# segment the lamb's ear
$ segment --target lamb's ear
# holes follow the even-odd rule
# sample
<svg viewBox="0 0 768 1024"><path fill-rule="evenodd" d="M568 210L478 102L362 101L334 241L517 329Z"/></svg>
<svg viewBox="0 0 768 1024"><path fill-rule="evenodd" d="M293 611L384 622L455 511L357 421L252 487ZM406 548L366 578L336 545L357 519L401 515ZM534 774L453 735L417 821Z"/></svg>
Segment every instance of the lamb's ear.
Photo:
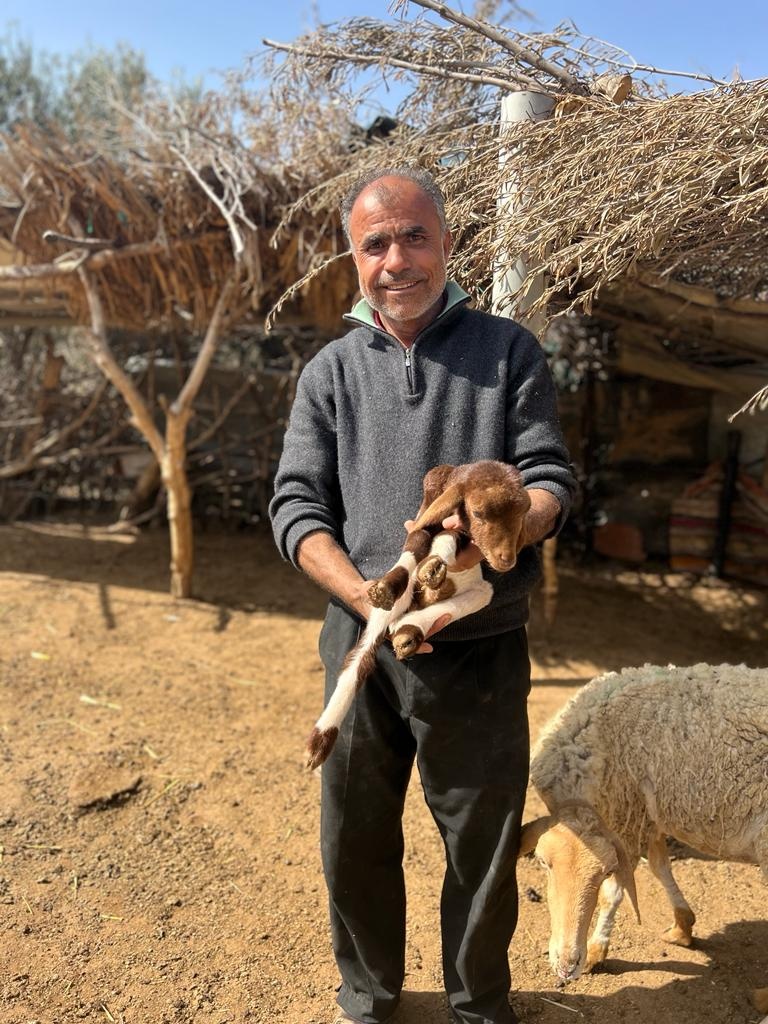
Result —
<svg viewBox="0 0 768 1024"><path fill-rule="evenodd" d="M552 826L554 820L553 817L548 815L539 818L525 824L521 830L520 843L518 854L518 858L526 855L534 850L543 834Z"/></svg>
<svg viewBox="0 0 768 1024"><path fill-rule="evenodd" d="M629 897L636 916L637 922L641 924L634 874L626 849L617 835L610 833L610 838L617 854L618 866L616 873L616 878Z"/></svg>
<svg viewBox="0 0 768 1024"><path fill-rule="evenodd" d="M455 466L448 464L441 464L428 471L423 480L423 499L419 514L429 506L446 488L449 478L455 471Z"/></svg>
<svg viewBox="0 0 768 1024"><path fill-rule="evenodd" d="M435 499L418 517L414 524L413 530L422 529L429 526L440 526L443 520L456 511L463 504L460 489L455 486L450 486Z"/></svg>

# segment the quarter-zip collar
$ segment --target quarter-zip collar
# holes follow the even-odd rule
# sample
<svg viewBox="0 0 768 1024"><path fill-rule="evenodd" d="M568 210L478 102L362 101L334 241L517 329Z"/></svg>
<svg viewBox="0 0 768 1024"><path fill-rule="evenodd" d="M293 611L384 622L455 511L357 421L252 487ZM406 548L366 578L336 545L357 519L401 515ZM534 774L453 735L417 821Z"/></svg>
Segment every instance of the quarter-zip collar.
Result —
<svg viewBox="0 0 768 1024"><path fill-rule="evenodd" d="M449 281L445 287L446 303L440 314L419 333L411 344L411 348L422 338L458 310L469 302L471 297L457 284L453 281ZM403 344L375 321L373 311L366 299L360 299L349 313L344 315L344 319L350 322L367 327L383 337L396 341L399 346Z"/></svg>

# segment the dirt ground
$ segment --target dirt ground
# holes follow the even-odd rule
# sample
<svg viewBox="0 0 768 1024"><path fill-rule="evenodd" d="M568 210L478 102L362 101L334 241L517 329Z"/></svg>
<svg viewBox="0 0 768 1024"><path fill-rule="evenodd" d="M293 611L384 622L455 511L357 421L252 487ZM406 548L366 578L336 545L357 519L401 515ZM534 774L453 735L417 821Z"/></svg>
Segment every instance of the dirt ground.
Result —
<svg viewBox="0 0 768 1024"><path fill-rule="evenodd" d="M167 539L159 530L134 539L73 526L39 523L0 528L0 1023L5 1024L243 1022L320 1023L332 1020L337 979L327 939L325 898L318 853L318 780L303 769L302 743L321 706L323 677L316 646L324 597L277 558L265 534L200 534L195 599L182 603L167 596ZM662 892L642 863L637 874L642 926L622 907L609 959L601 971L559 991L546 961L548 920L542 872L530 859L520 863L521 917L510 953L517 1013L534 1024L641 1022L755 1022L747 991L768 981L766 891L755 867L706 861L680 849L674 872L698 915L696 946L691 951L665 945L659 937L669 919ZM535 619L530 630L535 682L530 703L533 734L592 674L638 663L742 662L765 665L768 652L768 595L758 590L657 574L563 566L558 621L548 640ZM439 960L438 904L442 870L442 847L415 779L405 815L409 917L406 992L393 1024L447 1023ZM527 817L541 811L531 796Z"/></svg>

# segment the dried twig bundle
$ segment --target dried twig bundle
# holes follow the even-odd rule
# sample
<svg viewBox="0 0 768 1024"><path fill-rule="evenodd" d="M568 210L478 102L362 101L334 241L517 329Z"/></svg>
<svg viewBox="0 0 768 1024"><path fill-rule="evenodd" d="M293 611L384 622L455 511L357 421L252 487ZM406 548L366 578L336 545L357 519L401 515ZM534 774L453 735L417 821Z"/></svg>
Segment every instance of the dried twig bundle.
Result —
<svg viewBox="0 0 768 1024"><path fill-rule="evenodd" d="M345 138L337 115L331 132L304 111L304 134L292 141L298 161L318 168L317 184L288 209L275 234L276 244L301 221L328 217L352 179L372 167L416 162L434 172L446 195L455 244L451 272L484 305L490 305L492 276L525 256L529 278L508 302L513 305L535 275L546 271L547 286L532 310L590 309L600 287L642 269L655 276L704 285L727 297L767 298L768 288L768 80L729 84L705 75L689 74L711 86L706 91L668 96L663 77L682 73L638 65L624 50L581 36L571 24L545 34L525 33L466 16L436 0L411 0L411 4L440 15L388 23L359 18L318 30L290 45L270 44L285 55L276 69L275 110L289 122L305 95L324 96L352 122L355 111L381 79L407 83L392 130L362 146L348 126ZM500 101L504 93L521 90L549 93L555 99L555 117L549 121L501 126ZM505 205L498 202L512 182L521 202ZM360 67L375 68L378 78L360 79Z"/></svg>

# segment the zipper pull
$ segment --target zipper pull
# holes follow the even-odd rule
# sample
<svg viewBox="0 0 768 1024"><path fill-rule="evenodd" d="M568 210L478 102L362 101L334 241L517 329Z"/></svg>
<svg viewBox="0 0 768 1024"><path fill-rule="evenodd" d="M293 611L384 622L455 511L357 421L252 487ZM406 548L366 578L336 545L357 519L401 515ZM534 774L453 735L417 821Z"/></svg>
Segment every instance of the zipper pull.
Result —
<svg viewBox="0 0 768 1024"><path fill-rule="evenodd" d="M406 378L409 392L413 394L413 381L411 357L411 353L409 348L405 348L405 360Z"/></svg>

